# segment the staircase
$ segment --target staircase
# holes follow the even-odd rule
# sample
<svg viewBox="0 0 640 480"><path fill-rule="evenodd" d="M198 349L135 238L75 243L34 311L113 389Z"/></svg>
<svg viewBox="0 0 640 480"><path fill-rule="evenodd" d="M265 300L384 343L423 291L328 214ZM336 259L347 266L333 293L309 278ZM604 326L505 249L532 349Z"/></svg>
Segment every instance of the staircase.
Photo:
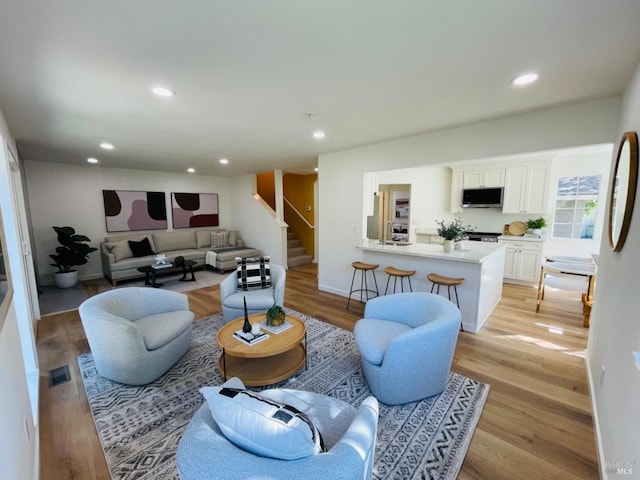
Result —
<svg viewBox="0 0 640 480"><path fill-rule="evenodd" d="M296 266L308 264L312 263L312 257L306 253L306 249L302 246L301 242L295 233L289 230L287 233L287 260L289 268Z"/></svg>

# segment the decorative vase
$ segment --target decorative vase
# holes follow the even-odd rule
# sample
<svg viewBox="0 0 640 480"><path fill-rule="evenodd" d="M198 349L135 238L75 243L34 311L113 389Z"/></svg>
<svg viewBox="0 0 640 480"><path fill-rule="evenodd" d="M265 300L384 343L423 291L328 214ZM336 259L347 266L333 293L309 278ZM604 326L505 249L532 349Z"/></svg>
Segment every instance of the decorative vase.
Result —
<svg viewBox="0 0 640 480"><path fill-rule="evenodd" d="M242 329L244 333L248 333L251 332L252 328L251 323L250 325L248 314L246 301L246 297L243 297L244 303L244 322L243 327Z"/></svg>
<svg viewBox="0 0 640 480"><path fill-rule="evenodd" d="M452 240L444 240L443 243L443 250L448 253L453 251L454 247L454 241Z"/></svg>
<svg viewBox="0 0 640 480"><path fill-rule="evenodd" d="M285 315L283 312L279 312L277 316L273 319L272 318L271 325L274 326L279 326L283 324L285 319Z"/></svg>
<svg viewBox="0 0 640 480"><path fill-rule="evenodd" d="M69 288L73 287L77 284L78 278L78 271L72 271L68 272L54 273L54 279L55 283L58 288Z"/></svg>

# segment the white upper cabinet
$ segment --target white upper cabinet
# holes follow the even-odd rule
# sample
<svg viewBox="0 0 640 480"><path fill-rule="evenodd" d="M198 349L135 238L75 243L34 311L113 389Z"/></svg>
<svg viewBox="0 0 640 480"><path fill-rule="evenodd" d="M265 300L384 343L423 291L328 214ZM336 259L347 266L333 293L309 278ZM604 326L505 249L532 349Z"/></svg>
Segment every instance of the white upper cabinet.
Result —
<svg viewBox="0 0 640 480"><path fill-rule="evenodd" d="M503 213L516 213L539 214L548 213L548 205L549 177L550 163L541 163L539 164L524 165L511 167L506 168L504 196L503 201Z"/></svg>
<svg viewBox="0 0 640 480"><path fill-rule="evenodd" d="M462 171L462 188L477 188L500 187L505 186L505 168L491 168L487 169L480 169L466 170Z"/></svg>

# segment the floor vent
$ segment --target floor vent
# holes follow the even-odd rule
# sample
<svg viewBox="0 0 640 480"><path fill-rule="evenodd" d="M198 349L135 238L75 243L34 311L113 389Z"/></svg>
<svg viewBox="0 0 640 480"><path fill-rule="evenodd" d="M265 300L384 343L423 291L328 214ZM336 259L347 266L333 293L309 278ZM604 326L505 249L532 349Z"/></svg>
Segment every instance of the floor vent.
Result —
<svg viewBox="0 0 640 480"><path fill-rule="evenodd" d="M66 382L70 380L70 376L69 369L68 365L64 365L64 366L53 369L49 371L49 382L48 380L49 388Z"/></svg>

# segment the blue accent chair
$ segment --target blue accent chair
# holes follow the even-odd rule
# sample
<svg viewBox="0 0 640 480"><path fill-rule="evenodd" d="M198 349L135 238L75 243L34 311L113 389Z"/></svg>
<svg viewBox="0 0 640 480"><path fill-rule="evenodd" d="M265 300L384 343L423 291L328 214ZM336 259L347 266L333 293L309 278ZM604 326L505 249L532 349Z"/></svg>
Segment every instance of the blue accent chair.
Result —
<svg viewBox="0 0 640 480"><path fill-rule="evenodd" d="M357 409L343 401L324 395L299 390L283 389L273 389L260 392L262 396L294 406L305 413L318 428L323 436L326 452L295 460L282 460L258 456L234 445L226 438L213 418L206 402L199 409L189 423L178 445L176 457L177 469L181 480L208 480L212 479L241 480L251 479L276 480L302 479L307 480L368 480L372 477L378 418L378 401L372 396L367 397ZM244 388L241 381L234 377L226 382L225 387Z"/></svg>
<svg viewBox="0 0 640 480"><path fill-rule="evenodd" d="M283 306L285 289L286 275L286 270L280 265L270 264L270 271L272 288L259 289L244 291L237 289L237 275L235 271L226 277L220 284L220 293L224 322L227 323L237 318L244 316L244 299L246 296L248 315L265 312L271 307L275 305Z"/></svg>
<svg viewBox="0 0 640 480"><path fill-rule="evenodd" d="M79 313L98 373L105 378L128 385L143 385L151 382L161 376L183 356L190 347L194 314L189 309L188 297L182 293L152 288L126 287L103 292L87 299L79 306Z"/></svg>
<svg viewBox="0 0 640 480"><path fill-rule="evenodd" d="M357 322L354 329L355 340L361 355L364 374L371 391L383 403L391 405L413 402L442 392L447 382L458 336L461 314L456 305L443 297L428 293L415 292L389 295L369 300L365 308L364 317Z"/></svg>

